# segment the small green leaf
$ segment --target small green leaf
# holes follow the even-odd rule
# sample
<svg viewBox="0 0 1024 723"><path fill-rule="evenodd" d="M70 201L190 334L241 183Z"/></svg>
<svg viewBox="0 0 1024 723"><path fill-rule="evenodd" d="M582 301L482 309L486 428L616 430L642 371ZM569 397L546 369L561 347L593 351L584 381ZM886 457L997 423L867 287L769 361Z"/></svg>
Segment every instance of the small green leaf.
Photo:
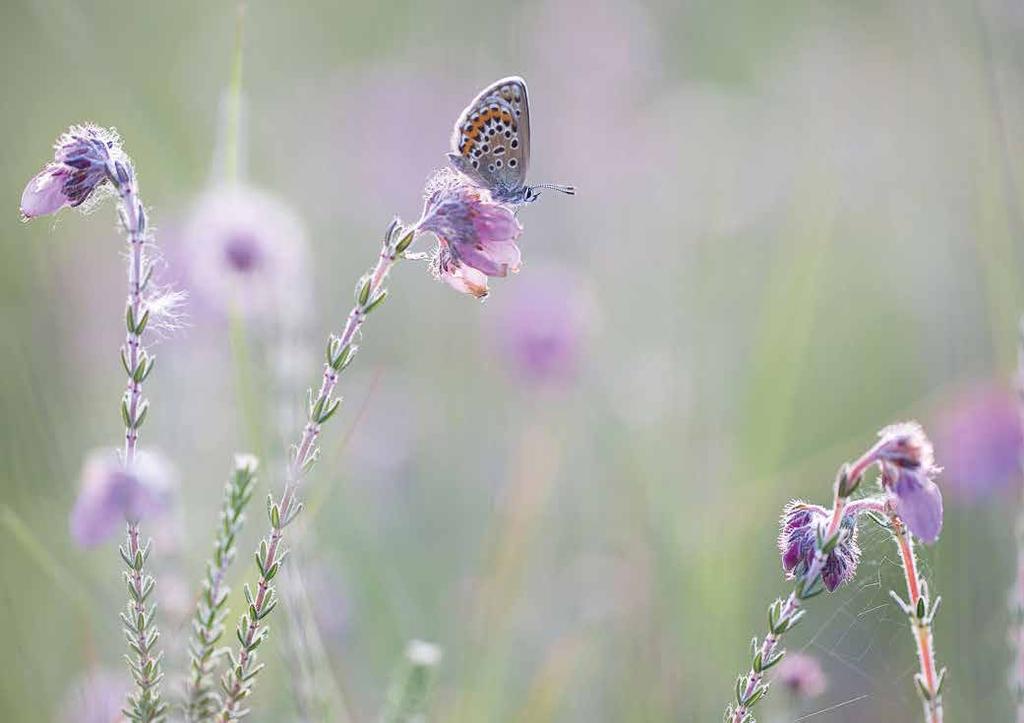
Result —
<svg viewBox="0 0 1024 723"><path fill-rule="evenodd" d="M383 302L388 295L388 290L384 289L376 296L374 300L367 305L364 313L368 314L374 310L378 306Z"/></svg>

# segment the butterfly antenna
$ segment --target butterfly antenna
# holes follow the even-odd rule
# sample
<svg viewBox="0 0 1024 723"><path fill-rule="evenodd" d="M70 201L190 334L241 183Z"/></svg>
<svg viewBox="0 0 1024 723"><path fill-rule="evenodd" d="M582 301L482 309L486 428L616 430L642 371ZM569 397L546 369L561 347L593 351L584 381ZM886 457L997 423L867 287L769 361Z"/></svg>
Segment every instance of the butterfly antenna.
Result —
<svg viewBox="0 0 1024 723"><path fill-rule="evenodd" d="M531 187L535 189L548 189L557 191L569 195L575 195L576 191L575 187L570 185L550 184L539 184Z"/></svg>

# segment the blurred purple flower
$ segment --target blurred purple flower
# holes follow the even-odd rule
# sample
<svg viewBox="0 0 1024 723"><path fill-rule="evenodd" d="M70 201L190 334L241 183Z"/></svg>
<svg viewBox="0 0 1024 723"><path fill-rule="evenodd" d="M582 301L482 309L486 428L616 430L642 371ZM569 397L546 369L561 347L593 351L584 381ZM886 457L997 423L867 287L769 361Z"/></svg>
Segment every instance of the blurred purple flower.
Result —
<svg viewBox="0 0 1024 723"><path fill-rule="evenodd" d="M781 529L778 542L783 568L789 580L803 576L815 557L817 533L825 531L832 513L822 507L794 499L785 507L780 524ZM828 591L832 592L853 578L860 558L860 551L857 541L856 519L848 515L843 518L840 528L845 532L843 539L827 557L821 573L822 581Z"/></svg>
<svg viewBox="0 0 1024 723"><path fill-rule="evenodd" d="M70 531L75 542L82 547L92 547L120 532L126 520L152 519L161 515L169 508L174 484L172 470L162 456L148 451L139 451L131 466L124 467L114 451L98 450L90 455L83 466L79 495L70 514Z"/></svg>
<svg viewBox="0 0 1024 723"><path fill-rule="evenodd" d="M827 686L827 679L818 659L810 655L799 652L795 652L786 655L775 670L774 679L798 699L806 699L818 697L824 692Z"/></svg>
<svg viewBox="0 0 1024 723"><path fill-rule="evenodd" d="M528 381L538 383L566 384L577 375L585 342L593 321L593 310L590 297L570 270L550 268L535 271L512 287L500 301L497 319L488 326L503 359L517 376Z"/></svg>
<svg viewBox="0 0 1024 723"><path fill-rule="evenodd" d="M943 487L957 498L966 501L977 500L1016 488L1022 447L1022 433L1020 416L1012 392L998 384L986 383L973 386L961 392L948 401L939 413L936 436L937 444L943 451Z"/></svg>
<svg viewBox="0 0 1024 723"><path fill-rule="evenodd" d="M942 529L943 515L942 495L932 477L942 471L934 465L933 447L920 425L915 422L908 422L888 426L880 432L880 441L863 459L873 458L880 462L882 467L881 485L889 494L889 498L894 510L913 534L923 542L930 544L936 541Z"/></svg>
<svg viewBox="0 0 1024 723"><path fill-rule="evenodd" d="M201 197L192 211L183 232L187 268L191 284L200 298L222 312L236 311L252 318L295 314L303 305L303 276L307 273L308 253L305 231L299 217L279 199L265 192L244 185L211 189Z"/></svg>
<svg viewBox="0 0 1024 723"><path fill-rule="evenodd" d="M86 202L98 188L106 182L111 162L123 155L116 132L91 125L73 126L58 138L55 144L54 160L32 179L24 190L20 206L22 217L26 220L53 213L65 207L76 207Z"/></svg>
<svg viewBox="0 0 1024 723"><path fill-rule="evenodd" d="M417 224L418 230L431 232L437 236L439 243L433 262L433 269L436 276L458 290L482 298L487 295L487 277L505 277L510 272L518 272L522 255L516 243L522 229L513 212L506 206L492 201L487 191L474 187L450 170L445 169L435 174L428 182L423 213Z"/></svg>
<svg viewBox="0 0 1024 723"><path fill-rule="evenodd" d="M125 698L129 691L127 675L105 670L93 670L79 677L69 688L64 697L58 720L62 723L120 723L125 720L121 711Z"/></svg>

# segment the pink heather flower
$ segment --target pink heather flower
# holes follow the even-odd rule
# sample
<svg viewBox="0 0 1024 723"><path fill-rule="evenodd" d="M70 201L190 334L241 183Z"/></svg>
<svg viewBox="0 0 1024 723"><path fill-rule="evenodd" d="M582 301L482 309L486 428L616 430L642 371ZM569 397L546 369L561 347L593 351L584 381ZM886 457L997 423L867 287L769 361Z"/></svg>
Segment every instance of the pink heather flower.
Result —
<svg viewBox="0 0 1024 723"><path fill-rule="evenodd" d="M920 425L913 421L889 426L880 432L881 439L874 449L874 454L882 466L881 486L889 493L889 498L894 510L913 534L923 542L930 544L936 541L942 529L943 517L943 504L941 492L932 477L941 471L934 463L933 447Z"/></svg>
<svg viewBox="0 0 1024 723"><path fill-rule="evenodd" d="M65 207L77 207L86 202L108 179L112 162L124 156L116 132L91 125L73 126L58 138L55 144L54 160L30 181L23 192L20 208L23 219L27 220L54 213Z"/></svg>
<svg viewBox="0 0 1024 723"><path fill-rule="evenodd" d="M1016 489L1020 458L1023 453L1021 421L1013 393L1000 384L985 383L970 387L957 394L946 403L938 416L936 442L943 451L943 489L962 500L973 501Z"/></svg>
<svg viewBox="0 0 1024 723"><path fill-rule="evenodd" d="M64 697L57 720L61 723L119 723L125 720L121 712L124 700L129 691L128 683L129 679L124 673L105 670L95 670L87 673L78 678L68 690Z"/></svg>
<svg viewBox="0 0 1024 723"><path fill-rule="evenodd" d="M221 312L236 311L250 317L270 317L274 314L291 315L303 306L303 278L308 268L308 245L303 225L296 213L274 195L245 186L215 188L204 194L195 205L185 226L183 236L187 267L192 285L199 297Z"/></svg>
<svg viewBox="0 0 1024 723"><path fill-rule="evenodd" d="M781 528L778 543L783 567L788 579L795 579L804 575L815 557L817 533L825 531L832 513L822 507L795 500L789 503L784 510L780 523ZM827 557L821 573L822 581L828 591L832 592L853 578L860 558L860 550L856 539L857 535L856 520L848 515L843 518L840 528L845 532L843 539Z"/></svg>
<svg viewBox="0 0 1024 723"><path fill-rule="evenodd" d="M786 655L775 670L774 679L798 699L808 699L820 696L825 690L827 686L827 679L818 659L805 653L795 652Z"/></svg>
<svg viewBox="0 0 1024 723"><path fill-rule="evenodd" d="M563 384L573 379L578 371L584 345L593 317L590 299L576 277L567 269L544 269L519 282L500 299L497 319L488 324L499 352L517 376L534 383Z"/></svg>
<svg viewBox="0 0 1024 723"><path fill-rule="evenodd" d="M114 451L98 450L88 457L83 467L79 495L70 514L70 528L73 539L81 547L92 547L120 532L126 520L152 519L159 516L169 508L174 484L171 467L160 455L146 451L138 451L132 466L124 467Z"/></svg>
<svg viewBox="0 0 1024 723"><path fill-rule="evenodd" d="M487 191L465 183L452 171L446 169L438 172L428 183L423 213L417 225L418 230L433 232L440 242L433 261L433 274L457 290L483 299L487 294L487 277L504 277L519 270L522 255L516 243L522 229L510 207L493 201Z"/></svg>

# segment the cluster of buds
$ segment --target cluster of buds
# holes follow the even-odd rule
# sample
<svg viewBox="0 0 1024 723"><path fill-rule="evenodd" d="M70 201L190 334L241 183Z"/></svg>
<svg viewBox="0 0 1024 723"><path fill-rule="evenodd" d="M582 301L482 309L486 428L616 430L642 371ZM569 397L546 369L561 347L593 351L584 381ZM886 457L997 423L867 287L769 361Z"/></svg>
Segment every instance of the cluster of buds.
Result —
<svg viewBox="0 0 1024 723"><path fill-rule="evenodd" d="M783 514L778 542L783 567L788 579L797 581L799 598L805 599L820 591L822 584L829 593L854 578L860 557L855 516L848 514L842 515L839 528L830 534L826 533L832 513L823 507L798 500L794 500L787 505Z"/></svg>

